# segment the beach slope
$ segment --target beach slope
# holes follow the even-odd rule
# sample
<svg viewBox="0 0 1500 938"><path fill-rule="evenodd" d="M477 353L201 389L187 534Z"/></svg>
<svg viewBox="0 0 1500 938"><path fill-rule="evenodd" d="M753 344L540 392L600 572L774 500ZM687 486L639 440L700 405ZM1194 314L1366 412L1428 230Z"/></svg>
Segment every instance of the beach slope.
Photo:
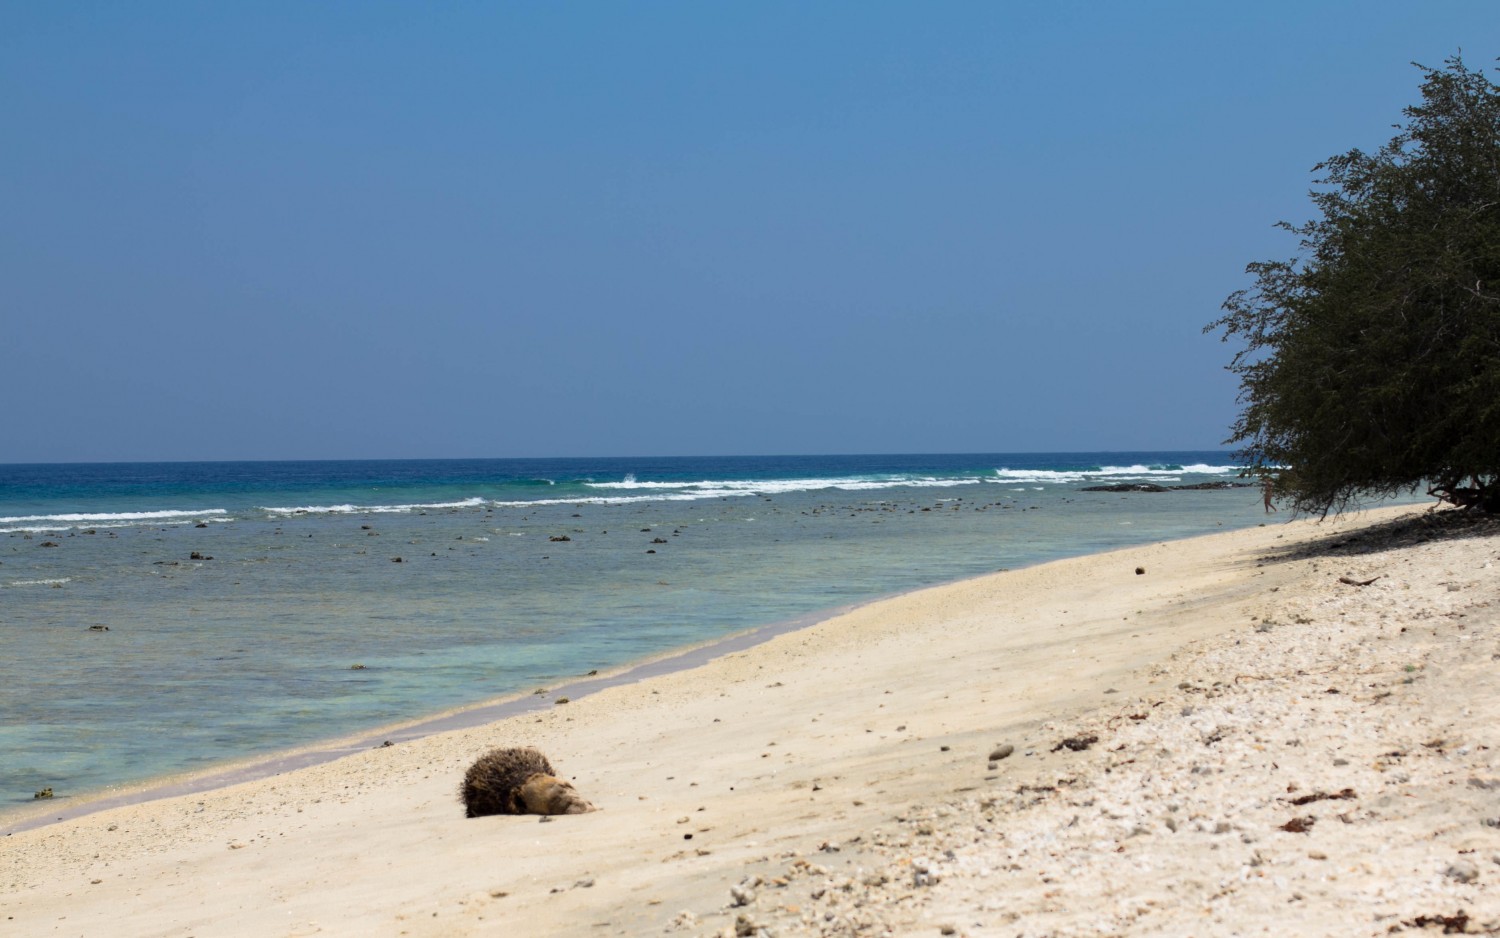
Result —
<svg viewBox="0 0 1500 938"><path fill-rule="evenodd" d="M607 689L531 715L364 751L340 760L222 789L114 808L0 839L0 935L306 935L973 934L1386 934L1393 929L1500 928L1500 685L1500 542L1489 525L1442 525L1408 507L1317 523L1299 521L1049 563L890 598L688 670ZM457 788L467 766L490 746L538 746L600 811L577 816L465 818Z"/></svg>

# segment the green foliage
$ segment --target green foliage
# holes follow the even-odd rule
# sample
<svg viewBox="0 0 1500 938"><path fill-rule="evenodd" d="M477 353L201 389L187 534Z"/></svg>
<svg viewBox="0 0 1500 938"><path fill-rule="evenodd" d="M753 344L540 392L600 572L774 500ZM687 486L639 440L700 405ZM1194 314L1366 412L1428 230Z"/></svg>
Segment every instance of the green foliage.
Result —
<svg viewBox="0 0 1500 938"><path fill-rule="evenodd" d="M1422 68L1421 103L1407 108L1396 136L1375 154L1353 150L1320 163L1312 200L1322 217L1299 226L1280 223L1300 238L1300 251L1293 260L1257 262L1246 267L1256 285L1231 295L1222 306L1226 314L1205 328L1244 342L1227 368L1240 376L1242 412L1227 443L1238 444L1251 474L1274 479L1275 490L1303 512L1341 511L1366 496L1381 497L1414 491L1422 483L1451 503L1500 512L1500 88L1454 56L1443 69Z"/></svg>

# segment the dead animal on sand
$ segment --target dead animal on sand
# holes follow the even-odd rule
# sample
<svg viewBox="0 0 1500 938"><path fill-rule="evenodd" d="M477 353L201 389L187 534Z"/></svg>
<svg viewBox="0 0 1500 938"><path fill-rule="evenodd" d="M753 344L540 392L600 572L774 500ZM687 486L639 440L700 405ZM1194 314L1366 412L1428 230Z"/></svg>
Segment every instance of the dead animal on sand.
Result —
<svg viewBox="0 0 1500 938"><path fill-rule="evenodd" d="M500 814L537 814L544 815L579 814L597 810L592 804L578 794L571 783L555 776L554 770L547 758L535 748L496 748L482 755L467 771L460 792L468 818Z"/></svg>

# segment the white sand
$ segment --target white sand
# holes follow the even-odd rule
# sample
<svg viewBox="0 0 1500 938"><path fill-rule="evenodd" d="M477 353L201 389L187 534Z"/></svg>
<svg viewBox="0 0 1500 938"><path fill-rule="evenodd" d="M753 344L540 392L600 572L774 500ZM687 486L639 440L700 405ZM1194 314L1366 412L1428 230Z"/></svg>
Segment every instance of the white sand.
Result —
<svg viewBox="0 0 1500 938"><path fill-rule="evenodd" d="M546 712L393 746L227 789L106 811L0 839L0 935L533 935L750 934L801 935L1386 934L1393 928L1421 931L1420 917L1468 915L1467 930L1500 929L1500 813L1497 671L1500 538L1447 538L1366 552L1266 559L1303 541L1324 541L1412 510L1391 509L1320 525L1296 522L1070 560L945 586L882 602L695 669L601 692ZM467 764L491 745L537 745L602 811L564 818L464 818L455 790ZM1087 750L1050 752L1064 737L1099 737ZM1002 742L1016 751L990 768L987 756ZM1306 833L1278 829L1296 817L1314 819ZM1382 577L1363 588L1337 580Z"/></svg>

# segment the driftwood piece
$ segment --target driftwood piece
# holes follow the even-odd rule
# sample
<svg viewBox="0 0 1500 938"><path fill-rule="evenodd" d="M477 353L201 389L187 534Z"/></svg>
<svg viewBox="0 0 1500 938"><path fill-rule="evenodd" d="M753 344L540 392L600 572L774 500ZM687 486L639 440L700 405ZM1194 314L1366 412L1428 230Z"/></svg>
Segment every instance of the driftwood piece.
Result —
<svg viewBox="0 0 1500 938"><path fill-rule="evenodd" d="M1356 580L1350 577L1344 576L1339 577L1339 582L1347 585L1364 587L1374 583L1385 575L1380 575L1367 580Z"/></svg>
<svg viewBox="0 0 1500 938"><path fill-rule="evenodd" d="M1082 736L1065 738L1049 751L1056 752L1065 749L1076 752L1086 750L1099 740L1097 735L1092 734Z"/></svg>
<svg viewBox="0 0 1500 938"><path fill-rule="evenodd" d="M1284 799L1294 806L1298 806L1323 800L1349 800L1357 797L1352 788L1345 788L1335 793L1329 793L1320 791L1290 799Z"/></svg>

